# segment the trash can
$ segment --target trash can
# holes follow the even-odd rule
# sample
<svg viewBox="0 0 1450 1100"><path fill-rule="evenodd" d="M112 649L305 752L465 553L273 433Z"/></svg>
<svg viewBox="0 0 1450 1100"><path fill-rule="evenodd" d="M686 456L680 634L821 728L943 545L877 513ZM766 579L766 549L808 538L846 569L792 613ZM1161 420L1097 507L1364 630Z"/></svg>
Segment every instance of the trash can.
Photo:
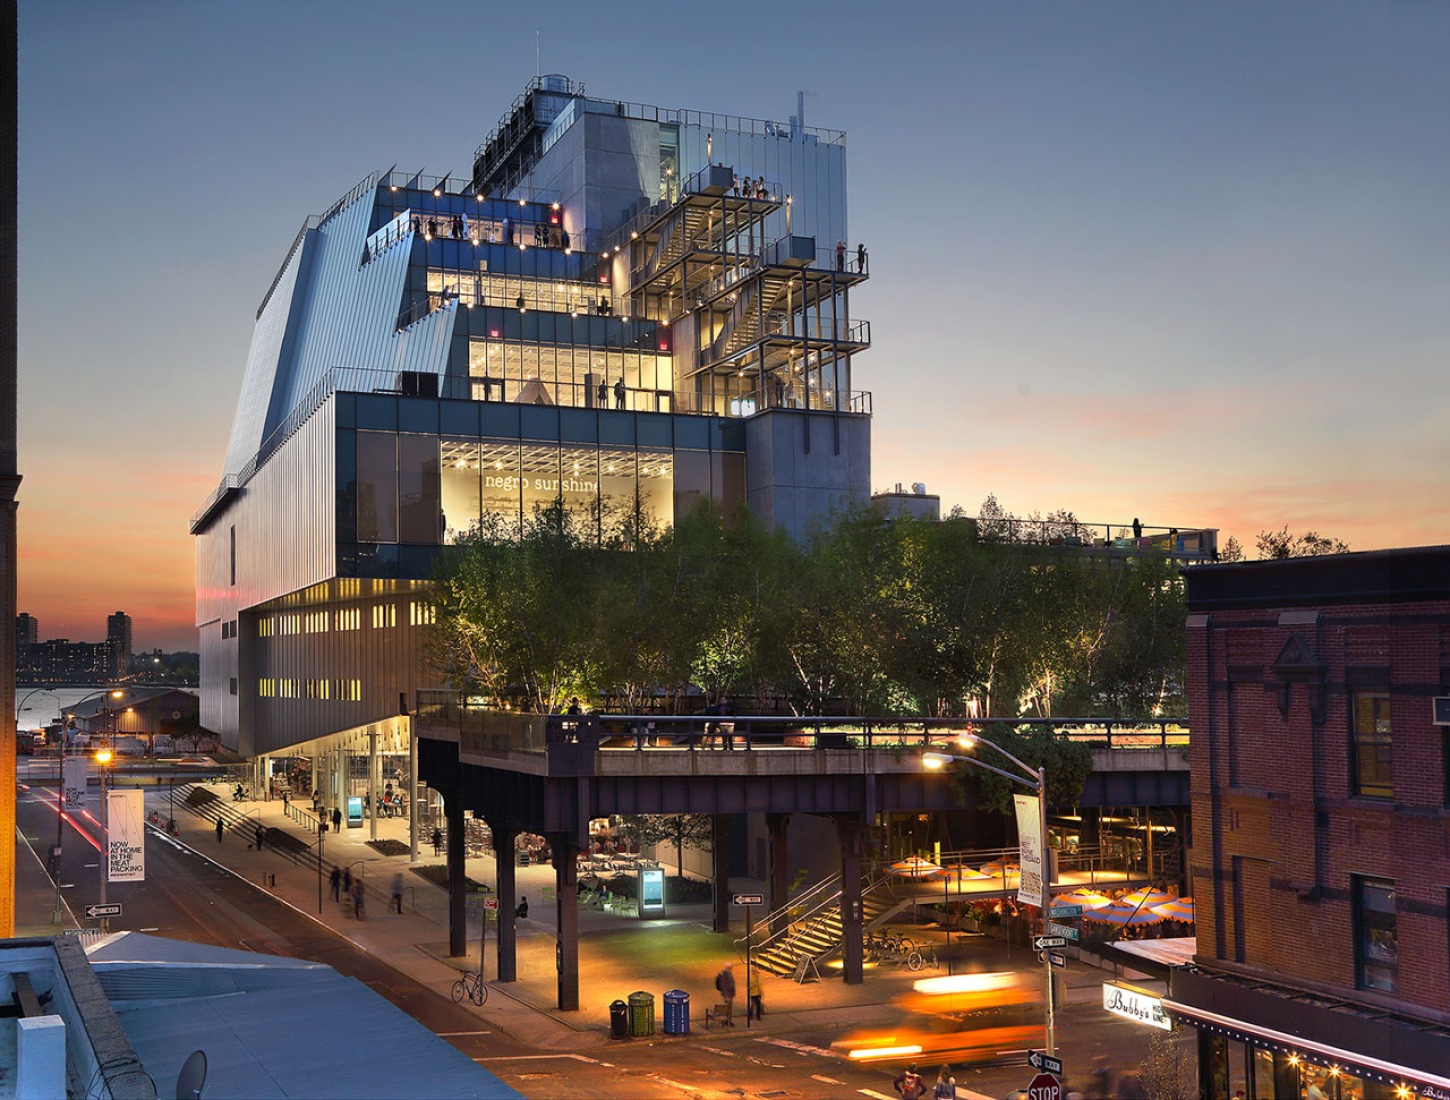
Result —
<svg viewBox="0 0 1450 1100"><path fill-rule="evenodd" d="M610 1004L610 1019L611 1039L620 1040L629 1038L629 1008L624 1000L616 1000Z"/></svg>
<svg viewBox="0 0 1450 1100"><path fill-rule="evenodd" d="M640 1037L653 1035L655 1030L654 1017L654 995L644 991L636 991L628 996L630 1032L631 1036Z"/></svg>
<svg viewBox="0 0 1450 1100"><path fill-rule="evenodd" d="M681 989L667 990L663 995L663 1033L669 1035L684 1035L689 1033L689 994Z"/></svg>

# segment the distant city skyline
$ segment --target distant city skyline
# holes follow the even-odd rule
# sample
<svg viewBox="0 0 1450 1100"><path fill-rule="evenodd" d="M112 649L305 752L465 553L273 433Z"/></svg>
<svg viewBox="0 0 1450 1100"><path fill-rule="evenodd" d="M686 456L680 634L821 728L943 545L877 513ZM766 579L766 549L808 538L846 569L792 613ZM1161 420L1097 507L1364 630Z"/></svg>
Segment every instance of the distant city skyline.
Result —
<svg viewBox="0 0 1450 1100"><path fill-rule="evenodd" d="M537 30L543 72L566 72L600 96L785 120L804 88L807 124L847 131L853 239L869 245L873 278L852 307L872 322L874 347L856 381L874 394L873 488L916 482L974 515L988 493L1017 515L1067 508L1088 523L1217 528L1251 548L1260 529L1316 530L1362 549L1450 542L1450 394L1442 380L1450 352L1450 221L1443 199L1450 162L1443 121L1450 109L1450 9L1433 5L1280 4L920 5L883 24L875 4L780 7L741 0L730 11L761 33L723 38L707 9L651 23L646 66L634 22L613 10L562 1L541 14L442 2L408 23L377 1L232 5L20 3L20 603L51 637L99 637L111 610L129 608L137 649L196 650L190 516L216 485L258 305L305 216L323 210L369 172L389 166L466 176L476 147L534 74Z"/></svg>

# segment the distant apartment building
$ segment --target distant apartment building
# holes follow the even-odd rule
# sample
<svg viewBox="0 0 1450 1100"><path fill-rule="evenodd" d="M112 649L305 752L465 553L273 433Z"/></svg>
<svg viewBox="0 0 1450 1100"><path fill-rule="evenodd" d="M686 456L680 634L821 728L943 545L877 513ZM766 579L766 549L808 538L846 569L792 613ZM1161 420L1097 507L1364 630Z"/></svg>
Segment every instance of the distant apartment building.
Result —
<svg viewBox="0 0 1450 1100"><path fill-rule="evenodd" d="M19 613L16 618L16 646L34 645L39 641L39 620L27 613Z"/></svg>
<svg viewBox="0 0 1450 1100"><path fill-rule="evenodd" d="M1450 546L1196 567L1186 575L1197 947L1193 965L1173 971L1168 1012L1198 1029L1199 1076L1206 1098L1377 1100L1450 1097L1450 631Z"/></svg>
<svg viewBox="0 0 1450 1100"><path fill-rule="evenodd" d="M120 610L107 617L107 643L112 646L115 654L115 676L125 675L129 671L132 653L132 618Z"/></svg>
<svg viewBox="0 0 1450 1100"><path fill-rule="evenodd" d="M47 685L72 684L80 685L103 684L115 678L115 649L109 642L98 643L72 642L66 639L52 639L19 648L17 655L17 683Z"/></svg>
<svg viewBox="0 0 1450 1100"><path fill-rule="evenodd" d="M431 681L419 662L431 573L442 549L488 516L510 529L555 502L579 516L635 502L662 525L708 499L727 512L743 501L767 525L800 534L815 517L869 500L871 400L855 387L856 358L870 347L870 323L853 312L850 293L869 277L867 249L847 236L845 134L790 122L672 109L592 96L568 77L533 80L476 151L471 180L392 170L372 174L301 228L262 299L220 484L193 518L203 724L246 755L319 752L400 734L399 716Z"/></svg>

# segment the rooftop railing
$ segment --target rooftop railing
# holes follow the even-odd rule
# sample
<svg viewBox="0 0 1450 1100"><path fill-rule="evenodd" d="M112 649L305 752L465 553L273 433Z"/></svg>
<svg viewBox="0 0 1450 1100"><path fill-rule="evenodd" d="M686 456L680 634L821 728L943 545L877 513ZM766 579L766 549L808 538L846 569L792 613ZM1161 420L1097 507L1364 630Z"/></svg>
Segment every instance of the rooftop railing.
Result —
<svg viewBox="0 0 1450 1100"><path fill-rule="evenodd" d="M420 690L417 717L422 727L458 732L462 744L484 754L543 753L553 745L569 745L600 753L620 750L689 752L811 750L938 750L956 745L963 733L984 733L996 728L1019 730L1048 729L1062 740L1120 750L1160 749L1190 744L1189 727L1174 719L1129 720L1098 718L1051 719L1021 718L972 719L823 717L727 715L544 715L490 709L445 690Z"/></svg>

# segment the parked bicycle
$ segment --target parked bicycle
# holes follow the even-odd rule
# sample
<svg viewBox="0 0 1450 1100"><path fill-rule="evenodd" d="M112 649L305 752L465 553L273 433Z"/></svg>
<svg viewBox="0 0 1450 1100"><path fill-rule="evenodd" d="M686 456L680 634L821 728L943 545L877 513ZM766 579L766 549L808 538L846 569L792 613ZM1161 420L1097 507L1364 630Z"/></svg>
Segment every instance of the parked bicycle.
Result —
<svg viewBox="0 0 1450 1100"><path fill-rule="evenodd" d="M464 971L452 987L452 998L455 1003L460 1003L466 998L471 1000L473 1004L482 1007L488 999L488 987L483 979L481 971L477 972Z"/></svg>
<svg viewBox="0 0 1450 1100"><path fill-rule="evenodd" d="M934 969L939 969L940 963L934 945L929 944L923 949L912 950L907 956L906 963L909 969L914 972L919 970L928 965Z"/></svg>
<svg viewBox="0 0 1450 1100"><path fill-rule="evenodd" d="M899 933L888 930L882 930L878 933L868 933L865 943L866 953L874 961L909 962L910 957L916 950L913 940Z"/></svg>

